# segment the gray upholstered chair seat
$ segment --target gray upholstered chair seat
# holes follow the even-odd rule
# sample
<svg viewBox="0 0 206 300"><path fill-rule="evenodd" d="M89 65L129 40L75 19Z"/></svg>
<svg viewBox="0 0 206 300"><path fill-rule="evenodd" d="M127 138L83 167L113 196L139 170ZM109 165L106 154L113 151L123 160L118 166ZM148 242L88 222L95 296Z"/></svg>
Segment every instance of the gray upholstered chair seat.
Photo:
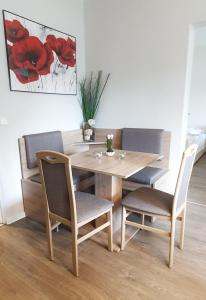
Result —
<svg viewBox="0 0 206 300"><path fill-rule="evenodd" d="M74 185L78 184L79 182L92 176L93 176L93 173L88 171L84 171L76 169L74 169L72 170L73 176L73 181ZM32 181L37 183L41 183L41 179L40 174L37 174L35 175L30 178L31 180Z"/></svg>
<svg viewBox="0 0 206 300"><path fill-rule="evenodd" d="M170 194L154 189L153 189L146 187L142 187L130 193L123 199L122 204L124 206L129 209L154 214L166 216L171 216L172 214L172 208L174 196Z"/></svg>
<svg viewBox="0 0 206 300"><path fill-rule="evenodd" d="M95 216L95 215L102 214L112 208L113 204L112 202L105 199L102 199L95 196L94 195L82 192L75 192L76 203L77 213L77 223L83 222Z"/></svg>
<svg viewBox="0 0 206 300"><path fill-rule="evenodd" d="M145 168L138 172L133 175L126 180L142 184L151 185L153 184L166 173L166 170L160 169L162 168L150 167L145 167Z"/></svg>

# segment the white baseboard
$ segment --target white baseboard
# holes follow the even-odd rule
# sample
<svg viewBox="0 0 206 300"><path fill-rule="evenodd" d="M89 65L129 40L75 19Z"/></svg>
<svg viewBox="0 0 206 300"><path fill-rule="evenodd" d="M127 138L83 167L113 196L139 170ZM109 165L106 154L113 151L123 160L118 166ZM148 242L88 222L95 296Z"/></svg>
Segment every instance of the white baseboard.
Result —
<svg viewBox="0 0 206 300"><path fill-rule="evenodd" d="M8 225L13 223L23 218L25 218L25 212L21 212L23 213L20 213L17 215L10 217L6 220L6 224Z"/></svg>

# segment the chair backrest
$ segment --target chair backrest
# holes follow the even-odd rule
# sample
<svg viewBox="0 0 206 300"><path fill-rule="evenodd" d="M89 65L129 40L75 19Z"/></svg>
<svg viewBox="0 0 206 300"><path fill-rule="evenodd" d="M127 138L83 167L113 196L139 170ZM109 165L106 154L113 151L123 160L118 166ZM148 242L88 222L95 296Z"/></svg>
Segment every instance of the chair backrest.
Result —
<svg viewBox="0 0 206 300"><path fill-rule="evenodd" d="M142 152L150 153L154 153L162 155L163 149L163 136L164 130L162 129L154 129L132 128L123 128L122 131L122 149L124 150Z"/></svg>
<svg viewBox="0 0 206 300"><path fill-rule="evenodd" d="M62 137L61 131L54 131L52 132L46 132L37 134L25 135L23 137L25 141L26 154L27 158L27 167L30 169L37 167L36 152L44 150L49 150L64 153Z"/></svg>
<svg viewBox="0 0 206 300"><path fill-rule="evenodd" d="M189 183L192 171L195 158L198 146L199 145L193 144L192 144L185 150L183 154L179 172L175 191L173 206L173 215L179 211L184 206L186 202Z"/></svg>
<svg viewBox="0 0 206 300"><path fill-rule="evenodd" d="M65 219L76 222L76 209L75 198L73 188L73 182L70 158L63 154L57 152L51 151L41 151L36 153L37 157L43 186L44 197L46 206L48 209L48 211Z"/></svg>

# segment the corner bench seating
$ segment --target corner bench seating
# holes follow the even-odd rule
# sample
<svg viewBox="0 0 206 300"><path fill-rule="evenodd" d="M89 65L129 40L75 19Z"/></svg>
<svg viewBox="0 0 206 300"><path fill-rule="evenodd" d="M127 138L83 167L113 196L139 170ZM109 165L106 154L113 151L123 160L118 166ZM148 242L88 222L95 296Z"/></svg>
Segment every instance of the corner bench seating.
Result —
<svg viewBox="0 0 206 300"><path fill-rule="evenodd" d="M41 182L38 168L35 164L29 168L27 157L28 148L26 148L26 140L28 137L19 139L19 146L21 163L22 177L22 189L25 215L30 218L43 224L45 224L43 201L42 200L42 187L40 183ZM169 163L170 145L171 133L167 131L162 131L162 159L153 163L151 165L132 176L128 179L123 181L123 188L132 191L142 185L149 182L155 187L161 189L164 185L165 178L169 168ZM55 148L45 149L35 149L36 152L42 150L53 150L61 152L65 154L73 154L77 152L84 151L91 149L102 148L106 146L102 145L89 145L83 143L82 129L75 130L60 132L54 134L56 140L62 140L62 146L60 141L58 147L63 147L60 149ZM114 149L121 149L124 132L124 129L110 129L96 128L95 133L95 142L100 142L105 141L106 134L113 134L114 136L113 143ZM93 174L89 172L82 172L81 170L73 169L74 183L77 191L84 191L88 188L94 185L95 180ZM162 170L158 174L158 180L156 176L153 184L153 177L152 173L154 168ZM142 179L142 184L139 184L140 180L136 181L134 177L140 174ZM31 156L31 162L36 164L36 158L33 153ZM49 134L51 146L52 144L54 148L53 139ZM150 174L151 183L147 178L143 181L144 177L148 176ZM47 140L45 135L43 140ZM44 143L42 147L47 147ZM145 169L148 171L145 173ZM140 144L141 142L136 141Z"/></svg>

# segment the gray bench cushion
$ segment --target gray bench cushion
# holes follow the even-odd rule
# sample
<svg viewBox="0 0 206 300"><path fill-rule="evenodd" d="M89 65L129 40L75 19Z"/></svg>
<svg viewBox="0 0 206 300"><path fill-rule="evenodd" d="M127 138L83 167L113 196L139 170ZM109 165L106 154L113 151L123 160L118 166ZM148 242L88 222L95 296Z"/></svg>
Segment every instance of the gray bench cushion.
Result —
<svg viewBox="0 0 206 300"><path fill-rule="evenodd" d="M112 208L113 204L112 202L105 199L102 199L90 194L82 192L75 192L76 203L77 211L77 221L78 223L83 222L97 215L103 213Z"/></svg>
<svg viewBox="0 0 206 300"><path fill-rule="evenodd" d="M150 185L154 184L158 179L164 175L167 171L160 168L151 167L147 167L136 173L127 179L129 181L130 181L143 184Z"/></svg>
<svg viewBox="0 0 206 300"><path fill-rule="evenodd" d="M37 165L36 152L43 150L47 150L56 151L61 153L65 152L63 150L63 143L62 138L61 131L52 131L54 132L50 132L35 134L27 135L23 136L23 137L25 141L26 154L27 158L27 167L30 169L35 168Z"/></svg>
<svg viewBox="0 0 206 300"><path fill-rule="evenodd" d="M78 184L79 182L92 176L93 176L93 173L88 171L89 172L80 170L74 169L72 170L73 176L73 182L74 184ZM35 175L30 178L31 180L32 181L37 183L41 183L41 179L40 174L36 174L38 175Z"/></svg>
<svg viewBox="0 0 206 300"><path fill-rule="evenodd" d="M123 199L122 204L124 206L130 208L130 209L135 211L135 210L143 212L148 213L166 216L171 216L172 212L172 208L174 196L170 194L154 189L148 188L149 187L144 187L136 190L130 193Z"/></svg>

